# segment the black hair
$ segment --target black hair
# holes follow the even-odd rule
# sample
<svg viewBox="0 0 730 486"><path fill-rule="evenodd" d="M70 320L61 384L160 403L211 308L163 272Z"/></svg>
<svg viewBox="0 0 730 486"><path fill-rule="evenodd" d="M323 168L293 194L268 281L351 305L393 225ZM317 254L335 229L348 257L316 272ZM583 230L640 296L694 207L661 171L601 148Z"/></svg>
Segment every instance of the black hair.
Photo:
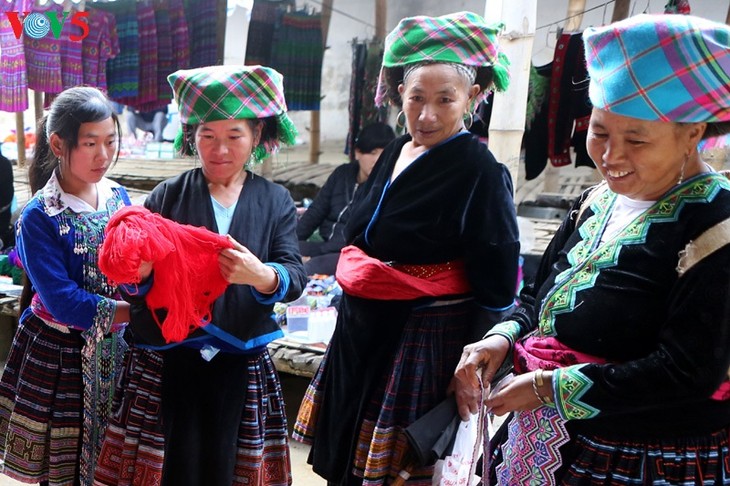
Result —
<svg viewBox="0 0 730 486"><path fill-rule="evenodd" d="M68 164L71 151L78 146L78 136L81 124L99 122L111 117L115 124L117 136L117 144L114 162L118 159L121 137L121 127L117 116L108 98L98 89L90 87L73 87L64 91L57 96L52 103L48 113L41 118L37 125L36 143L33 156L28 167L28 176L31 193L35 193L46 184L56 169L63 170L62 164ZM29 306L33 295L32 286L27 276L23 275L23 288L20 298L20 315ZM53 132L63 141L64 151L62 162L56 157L50 147L50 136Z"/></svg>
<svg viewBox="0 0 730 486"><path fill-rule="evenodd" d="M381 149L388 145L395 137L394 130L387 124L380 122L376 122L361 129L353 147L363 153L369 153L376 149Z"/></svg>
<svg viewBox="0 0 730 486"><path fill-rule="evenodd" d="M98 89L91 87L72 87L59 94L52 103L49 112L39 120L34 153L28 168L28 173L31 192L34 193L44 186L56 168L62 170L56 157L50 147L50 135L55 133L63 142L65 152L61 158L64 164L68 164L70 152L78 146L78 135L80 127L83 123L95 123L111 118L114 122L117 134L117 145L114 162L118 159L121 136L121 127L117 116L108 98Z"/></svg>
<svg viewBox="0 0 730 486"><path fill-rule="evenodd" d="M707 127L703 135L702 140L721 136L730 133L730 122L725 121L723 122L708 122Z"/></svg>

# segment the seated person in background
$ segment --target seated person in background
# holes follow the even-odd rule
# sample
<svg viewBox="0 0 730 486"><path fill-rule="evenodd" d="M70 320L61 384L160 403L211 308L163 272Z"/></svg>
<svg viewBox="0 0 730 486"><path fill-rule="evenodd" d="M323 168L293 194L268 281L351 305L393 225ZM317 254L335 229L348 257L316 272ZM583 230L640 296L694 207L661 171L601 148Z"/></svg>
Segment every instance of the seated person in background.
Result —
<svg viewBox="0 0 730 486"><path fill-rule="evenodd" d="M385 123L374 123L363 128L355 143L355 155L356 163L349 163L336 168L327 180L311 205L298 221L297 233L307 275L319 274L334 275L341 248L346 245L343 229L348 217L350 207L358 190L366 180L384 148L395 138L394 130ZM314 232L319 228L319 234L324 241L306 241Z"/></svg>
<svg viewBox="0 0 730 486"><path fill-rule="evenodd" d="M14 196L14 184L12 164L9 159L0 154L0 250L9 247L14 246L14 233L11 222Z"/></svg>
<svg viewBox="0 0 730 486"><path fill-rule="evenodd" d="M129 133L137 139L136 129L152 133L154 142L163 142L163 130L167 123L167 118L168 108L166 107L147 112L141 112L130 107L127 108L126 120Z"/></svg>

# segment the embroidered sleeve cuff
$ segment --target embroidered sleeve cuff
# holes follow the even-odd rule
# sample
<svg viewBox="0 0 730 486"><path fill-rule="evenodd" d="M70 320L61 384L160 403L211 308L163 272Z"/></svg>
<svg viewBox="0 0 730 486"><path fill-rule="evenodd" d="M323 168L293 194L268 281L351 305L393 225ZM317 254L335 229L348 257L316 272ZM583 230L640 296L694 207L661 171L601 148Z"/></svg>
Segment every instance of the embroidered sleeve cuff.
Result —
<svg viewBox="0 0 730 486"><path fill-rule="evenodd" d="M262 294L252 287L251 288L252 294L258 303L266 305L271 305L277 302L283 301L288 292L291 280L288 272L284 266L277 263L270 262L265 264L269 266L277 272L279 279L279 285L276 291L272 294Z"/></svg>
<svg viewBox="0 0 730 486"><path fill-rule="evenodd" d="M511 345L514 345L515 341L520 337L520 325L515 321L507 321L496 324L490 331L489 330L483 338L493 335L499 335L504 337L509 340Z"/></svg>
<svg viewBox="0 0 730 486"><path fill-rule="evenodd" d="M101 298L97 306L97 312L93 323L89 329L83 331L82 336L86 342L82 350L82 354L88 358L92 356L96 348L96 344L102 340L105 334L111 332L116 309L116 300L108 298Z"/></svg>
<svg viewBox="0 0 730 486"><path fill-rule="evenodd" d="M594 418L600 413L600 410L591 406L583 401L583 397L594 383L584 374L580 371L586 364L580 364L554 370L552 376L552 383L555 400L555 405L560 417L566 420L578 420Z"/></svg>

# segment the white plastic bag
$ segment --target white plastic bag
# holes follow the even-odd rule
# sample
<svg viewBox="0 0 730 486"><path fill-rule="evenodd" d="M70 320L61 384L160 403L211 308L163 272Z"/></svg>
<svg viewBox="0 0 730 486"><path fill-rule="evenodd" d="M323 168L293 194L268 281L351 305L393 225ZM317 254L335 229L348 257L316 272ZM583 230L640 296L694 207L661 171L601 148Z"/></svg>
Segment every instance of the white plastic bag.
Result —
<svg viewBox="0 0 730 486"><path fill-rule="evenodd" d="M483 412L471 415L470 421L463 421L459 424L452 453L443 459L436 462L432 484L436 486L473 486L479 484L481 478L475 474L476 464L482 453L483 446L482 441Z"/></svg>

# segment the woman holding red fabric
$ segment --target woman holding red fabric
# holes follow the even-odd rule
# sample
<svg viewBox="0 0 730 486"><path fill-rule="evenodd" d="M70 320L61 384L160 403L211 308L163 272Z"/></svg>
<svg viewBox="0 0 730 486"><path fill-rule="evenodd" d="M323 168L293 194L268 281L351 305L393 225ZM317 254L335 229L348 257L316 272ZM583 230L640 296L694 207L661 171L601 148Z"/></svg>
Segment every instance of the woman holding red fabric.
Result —
<svg viewBox="0 0 730 486"><path fill-rule="evenodd" d="M496 161L485 145L467 131L471 111L483 92L491 88L506 89L508 81L504 59L495 42L499 26L488 25L480 16L467 12L438 17L404 18L387 39L381 79L388 96L402 107L398 123L405 123L408 134L390 143L375 166L345 228L350 245L343 249L336 275L344 291L335 332L323 362L304 399L295 428L295 438L313 442L310 459L315 472L334 484L383 484L392 481L404 465L402 451L406 441L401 431L444 399L462 348L473 336L480 336L513 305L519 246L510 175L506 167ZM431 485L432 465L412 471L409 484Z"/></svg>
<svg viewBox="0 0 730 486"><path fill-rule="evenodd" d="M521 308L493 328L485 339L465 347L457 375L457 397L463 418L477 410L477 401L468 399L479 389L478 372L487 384L512 349L516 377L492 395L486 404L497 414L514 413L501 439L491 483L506 485L567 485L730 484L730 383L728 376L730 357L730 180L701 161L697 148L699 141L730 130L730 28L726 25L684 15L640 15L603 27L586 29L583 35L590 79L589 94L593 107L587 139L588 152L606 181L586 192L560 227L543 256L535 283L521 293Z"/></svg>
<svg viewBox="0 0 730 486"><path fill-rule="evenodd" d="M183 129L176 142L182 153L198 155L202 166L160 184L148 197L144 206L168 219L229 236L232 248L221 249L215 266L230 285L214 303L210 320L179 342L166 342L144 299L150 288L157 284L154 272L137 286L127 286L131 308L132 353L120 385L119 402L105 439L95 477L97 484L160 484L170 486L229 486L234 484L291 485L286 419L280 383L267 349L267 343L284 335L273 318L273 303L299 298L307 281L298 249L295 205L286 189L250 172L250 165L261 161L282 143L293 143L296 131L286 113L281 74L262 66L214 66L174 72L168 79L178 103ZM156 311L164 329L165 310ZM149 274L149 265L143 265L142 276Z"/></svg>

